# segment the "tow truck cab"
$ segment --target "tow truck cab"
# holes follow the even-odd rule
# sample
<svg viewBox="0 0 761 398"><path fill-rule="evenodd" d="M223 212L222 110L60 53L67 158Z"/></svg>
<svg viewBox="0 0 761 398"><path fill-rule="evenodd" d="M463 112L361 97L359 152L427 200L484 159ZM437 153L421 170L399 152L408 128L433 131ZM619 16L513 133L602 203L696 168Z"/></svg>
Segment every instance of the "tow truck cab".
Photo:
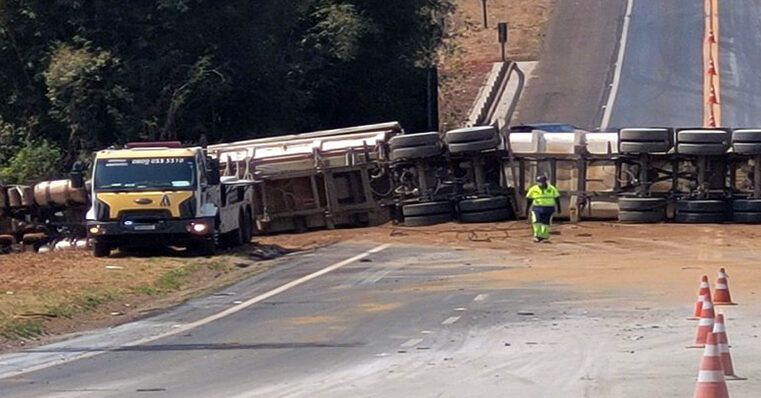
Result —
<svg viewBox="0 0 761 398"><path fill-rule="evenodd" d="M92 206L87 214L88 237L92 238L95 257L108 256L113 249L128 247L180 246L205 254L212 254L221 236L234 246L250 239L252 230L252 185L235 181L220 183L218 164L207 157L201 147L183 148L178 142L128 144L125 149L110 149L99 151L95 157L92 176Z"/></svg>

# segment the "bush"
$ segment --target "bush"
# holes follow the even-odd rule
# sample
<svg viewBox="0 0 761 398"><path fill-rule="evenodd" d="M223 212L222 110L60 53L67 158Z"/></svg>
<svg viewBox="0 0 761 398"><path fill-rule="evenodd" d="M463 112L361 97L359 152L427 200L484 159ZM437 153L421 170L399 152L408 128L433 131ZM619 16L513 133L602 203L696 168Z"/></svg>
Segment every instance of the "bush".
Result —
<svg viewBox="0 0 761 398"><path fill-rule="evenodd" d="M4 183L23 183L41 180L54 177L60 174L60 166L62 158L61 150L56 145L45 139L38 140L28 140L22 143L20 148L10 159L7 166L3 167L0 173Z"/></svg>

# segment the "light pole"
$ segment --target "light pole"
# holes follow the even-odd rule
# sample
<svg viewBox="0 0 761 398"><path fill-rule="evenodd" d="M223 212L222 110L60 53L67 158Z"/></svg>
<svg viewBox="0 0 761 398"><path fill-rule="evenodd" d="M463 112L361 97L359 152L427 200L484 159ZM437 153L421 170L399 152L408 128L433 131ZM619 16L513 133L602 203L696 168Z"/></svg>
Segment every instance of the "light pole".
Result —
<svg viewBox="0 0 761 398"><path fill-rule="evenodd" d="M487 5L487 0L481 0L482 4L483 20L484 28L488 28L488 24Z"/></svg>
<svg viewBox="0 0 761 398"><path fill-rule="evenodd" d="M501 45L501 56L502 62L506 62L506 47L508 39L508 26L507 22L498 22L498 39Z"/></svg>

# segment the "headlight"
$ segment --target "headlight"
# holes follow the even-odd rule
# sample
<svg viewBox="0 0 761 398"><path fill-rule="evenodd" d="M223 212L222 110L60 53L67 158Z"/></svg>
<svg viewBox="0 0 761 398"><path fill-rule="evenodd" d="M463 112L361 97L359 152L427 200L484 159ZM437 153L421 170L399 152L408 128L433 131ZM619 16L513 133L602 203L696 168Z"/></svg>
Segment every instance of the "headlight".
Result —
<svg viewBox="0 0 761 398"><path fill-rule="evenodd" d="M98 235L105 231L103 229L100 225L94 225L89 227L88 232L92 235Z"/></svg>
<svg viewBox="0 0 761 398"><path fill-rule="evenodd" d="M203 222L190 222L187 226L186 228L189 232L200 235L205 234L208 232L209 228L208 224L207 224Z"/></svg>

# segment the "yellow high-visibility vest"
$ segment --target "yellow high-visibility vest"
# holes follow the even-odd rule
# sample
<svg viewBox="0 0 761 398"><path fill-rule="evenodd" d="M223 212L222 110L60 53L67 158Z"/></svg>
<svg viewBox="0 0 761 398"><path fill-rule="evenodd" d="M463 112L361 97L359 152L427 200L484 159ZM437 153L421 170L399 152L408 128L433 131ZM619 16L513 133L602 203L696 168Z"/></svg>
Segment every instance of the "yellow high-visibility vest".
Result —
<svg viewBox="0 0 761 398"><path fill-rule="evenodd" d="M548 183L547 188L543 190L538 184L531 187L526 194L526 198L532 200L532 205L537 206L555 206L555 199L559 197L560 195L559 191L553 185Z"/></svg>

